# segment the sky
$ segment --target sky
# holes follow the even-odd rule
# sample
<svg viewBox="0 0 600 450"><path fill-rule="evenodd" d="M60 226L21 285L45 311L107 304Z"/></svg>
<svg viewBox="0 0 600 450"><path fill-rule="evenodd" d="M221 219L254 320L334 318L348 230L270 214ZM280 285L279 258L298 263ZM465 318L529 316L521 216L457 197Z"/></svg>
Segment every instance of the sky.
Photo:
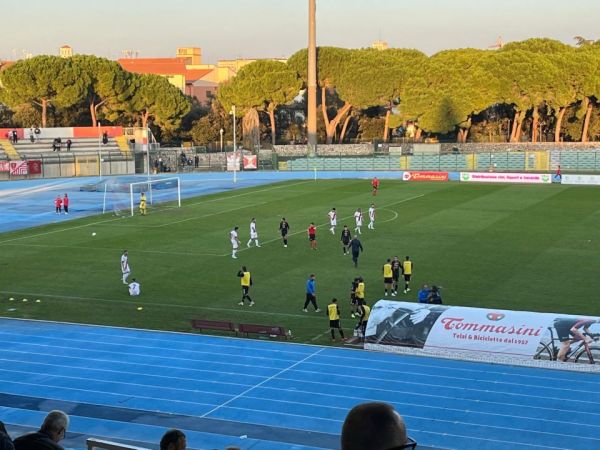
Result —
<svg viewBox="0 0 600 450"><path fill-rule="evenodd" d="M123 50L134 50L141 57L173 57L177 47L192 46L202 48L203 63L214 63L220 59L278 57L287 57L307 45L308 0L6 0L0 0L0 8L3 17L0 29L0 59L19 59L25 54L58 54L59 46L70 45L76 53L93 54L114 59L122 57ZM600 39L600 0L317 0L317 45L353 48L369 47L373 41L380 39L388 42L391 47L416 48L430 55L442 49L467 47L486 48L493 44L500 35L505 42L537 37L553 38L574 45L573 37L579 35L593 39Z"/></svg>

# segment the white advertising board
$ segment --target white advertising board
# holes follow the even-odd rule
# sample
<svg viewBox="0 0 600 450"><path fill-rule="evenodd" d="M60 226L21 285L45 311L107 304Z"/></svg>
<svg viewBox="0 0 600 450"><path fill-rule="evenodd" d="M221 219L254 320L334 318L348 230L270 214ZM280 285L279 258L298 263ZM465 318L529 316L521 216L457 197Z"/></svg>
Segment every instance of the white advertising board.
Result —
<svg viewBox="0 0 600 450"><path fill-rule="evenodd" d="M581 175L563 174L561 177L561 184L570 185L600 185L600 175L584 175L586 174Z"/></svg>
<svg viewBox="0 0 600 450"><path fill-rule="evenodd" d="M507 183L541 184L548 184L552 183L552 178L551 174L519 173L505 173L483 172L460 172L460 182L474 182Z"/></svg>

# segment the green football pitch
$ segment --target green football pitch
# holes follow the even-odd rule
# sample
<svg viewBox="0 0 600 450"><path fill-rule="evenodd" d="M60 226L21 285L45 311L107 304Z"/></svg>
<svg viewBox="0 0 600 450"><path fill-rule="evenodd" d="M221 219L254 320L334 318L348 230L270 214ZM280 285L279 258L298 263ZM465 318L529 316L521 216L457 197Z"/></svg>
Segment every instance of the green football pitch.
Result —
<svg viewBox="0 0 600 450"><path fill-rule="evenodd" d="M378 196L372 197L367 180L333 180L329 181L292 181L185 200L180 208L161 206L149 209L148 217L99 216L0 235L0 313L4 316L183 331L191 331L189 319L198 318L283 326L291 329L298 342L328 343L328 320L324 313L302 312L307 276L316 274L318 303L323 310L332 297L340 299L343 326L348 330L356 323L349 315L349 292L352 279L360 274L366 281L366 298L370 304L383 297L382 267L387 257L409 255L414 262L412 290L407 296L399 292L397 299L415 301L418 288L423 283L441 285L445 304L600 316L600 234L598 230L600 190L592 187L489 185L449 183L412 183L384 180ZM360 206L365 213L372 201L377 205L376 230L367 230L365 219L361 240L365 249L355 269L349 256L342 255L339 233L343 224L353 225L352 213ZM121 281L120 256L128 248L132 275L141 283L142 295L132 299ZM242 264L248 267L255 283L250 291L256 306L238 306L241 295L237 272ZM257 219L261 248L246 248L250 218ZM288 249L282 246L277 224L284 215L292 226ZM230 229L238 225L242 247L237 260L231 258ZM318 250L310 250L306 230L311 221L318 225ZM329 231L327 212L334 206L338 212L338 228L333 236Z"/></svg>

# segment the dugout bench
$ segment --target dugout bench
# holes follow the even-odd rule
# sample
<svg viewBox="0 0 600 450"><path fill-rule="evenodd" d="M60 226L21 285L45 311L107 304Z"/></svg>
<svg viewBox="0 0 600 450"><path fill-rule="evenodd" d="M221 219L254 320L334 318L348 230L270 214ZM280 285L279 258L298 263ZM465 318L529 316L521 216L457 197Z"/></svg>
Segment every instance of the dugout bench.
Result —
<svg viewBox="0 0 600 450"><path fill-rule="evenodd" d="M235 333L236 337L240 333L250 338L250 334L255 334L261 336L281 338L280 337L288 338L285 328L280 326L275 326L255 324L239 324L237 327L233 322L198 319L191 319L191 325L193 329L202 330L209 330L229 332Z"/></svg>

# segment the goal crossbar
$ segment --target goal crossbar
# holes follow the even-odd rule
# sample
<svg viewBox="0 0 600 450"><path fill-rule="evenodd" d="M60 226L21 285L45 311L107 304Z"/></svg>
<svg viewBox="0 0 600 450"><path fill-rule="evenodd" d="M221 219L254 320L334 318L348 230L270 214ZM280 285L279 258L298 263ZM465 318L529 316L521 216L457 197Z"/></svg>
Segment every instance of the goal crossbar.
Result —
<svg viewBox="0 0 600 450"><path fill-rule="evenodd" d="M131 216L134 216L135 210L135 197L136 191L135 186L147 186L147 201L150 205L154 205L154 192L153 185L163 185L168 184L172 182L176 183L177 202L177 206L181 208L181 182L179 177L173 177L171 178L163 178L138 182L130 183L129 186L130 206L130 210Z"/></svg>

